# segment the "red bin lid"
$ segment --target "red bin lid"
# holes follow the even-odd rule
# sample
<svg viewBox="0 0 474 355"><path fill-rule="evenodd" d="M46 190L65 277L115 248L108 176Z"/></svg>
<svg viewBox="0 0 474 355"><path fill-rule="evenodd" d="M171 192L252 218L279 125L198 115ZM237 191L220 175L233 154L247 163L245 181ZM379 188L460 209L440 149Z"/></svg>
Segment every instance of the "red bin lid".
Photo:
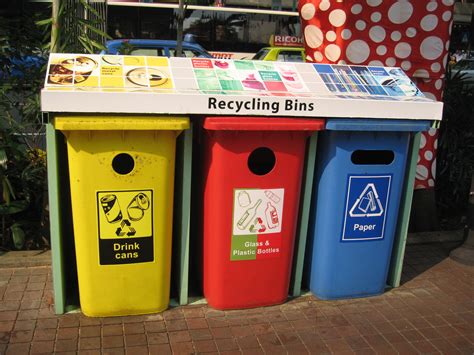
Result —
<svg viewBox="0 0 474 355"><path fill-rule="evenodd" d="M204 123L204 128L208 130L223 130L246 131L316 131L323 130L325 126L325 120L323 119L286 118L276 117L268 118L247 116L243 117L237 116L221 116L217 117L206 117Z"/></svg>

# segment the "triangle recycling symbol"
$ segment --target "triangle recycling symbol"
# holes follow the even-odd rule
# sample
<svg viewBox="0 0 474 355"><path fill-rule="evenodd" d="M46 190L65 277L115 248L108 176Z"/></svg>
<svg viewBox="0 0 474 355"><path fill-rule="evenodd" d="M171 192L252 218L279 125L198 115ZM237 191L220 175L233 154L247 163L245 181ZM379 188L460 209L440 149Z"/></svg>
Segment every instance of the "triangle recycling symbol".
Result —
<svg viewBox="0 0 474 355"><path fill-rule="evenodd" d="M374 183L368 183L349 211L349 215L352 217L375 217L383 215L384 211L383 207L378 194Z"/></svg>

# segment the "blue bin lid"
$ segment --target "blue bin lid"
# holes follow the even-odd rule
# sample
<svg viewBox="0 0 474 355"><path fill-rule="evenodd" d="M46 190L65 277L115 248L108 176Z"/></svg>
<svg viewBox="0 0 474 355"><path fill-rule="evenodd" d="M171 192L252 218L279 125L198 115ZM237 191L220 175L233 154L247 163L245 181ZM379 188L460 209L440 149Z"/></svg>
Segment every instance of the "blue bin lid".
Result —
<svg viewBox="0 0 474 355"><path fill-rule="evenodd" d="M431 121L425 120L401 120L371 119L344 119L328 119L326 122L326 130L345 131L402 131L419 132L428 130L431 126Z"/></svg>

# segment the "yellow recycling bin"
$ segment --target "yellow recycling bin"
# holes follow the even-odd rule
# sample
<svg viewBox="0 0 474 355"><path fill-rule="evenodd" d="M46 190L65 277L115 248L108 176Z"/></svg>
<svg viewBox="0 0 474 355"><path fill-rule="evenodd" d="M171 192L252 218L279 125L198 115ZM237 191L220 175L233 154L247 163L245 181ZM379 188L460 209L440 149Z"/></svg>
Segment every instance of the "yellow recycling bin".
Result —
<svg viewBox="0 0 474 355"><path fill-rule="evenodd" d="M182 130L189 128L189 119L178 117L141 117L133 116L121 117L61 116L54 119L54 127L63 132L67 142L73 219L81 309L87 316L117 316L158 312L167 308L169 303L175 154L176 138Z"/></svg>

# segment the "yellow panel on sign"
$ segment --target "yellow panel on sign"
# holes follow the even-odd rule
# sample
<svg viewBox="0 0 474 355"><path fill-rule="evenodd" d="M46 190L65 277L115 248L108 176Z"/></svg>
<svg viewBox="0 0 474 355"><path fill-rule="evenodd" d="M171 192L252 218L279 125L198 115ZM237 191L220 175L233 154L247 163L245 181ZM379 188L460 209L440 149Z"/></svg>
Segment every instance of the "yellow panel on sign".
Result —
<svg viewBox="0 0 474 355"><path fill-rule="evenodd" d="M55 127L64 131L67 141L73 218L81 309L88 316L114 316L160 312L168 307L170 287L171 245L175 150L175 141L178 133L189 126L189 119L174 117L168 125L165 118L136 117L143 130L136 130L133 117L59 117L54 120ZM103 130L108 118L110 130Z"/></svg>

